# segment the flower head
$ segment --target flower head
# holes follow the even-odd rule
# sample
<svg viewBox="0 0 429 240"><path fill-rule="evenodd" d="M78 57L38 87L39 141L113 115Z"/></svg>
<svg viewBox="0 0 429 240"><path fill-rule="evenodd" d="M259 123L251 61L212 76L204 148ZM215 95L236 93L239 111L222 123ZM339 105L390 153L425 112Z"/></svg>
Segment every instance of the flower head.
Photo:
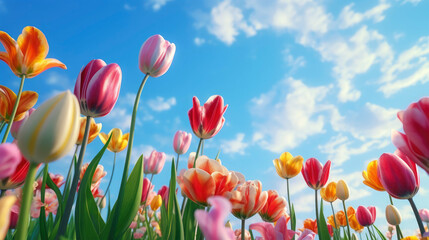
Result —
<svg viewBox="0 0 429 240"><path fill-rule="evenodd" d="M102 132L98 135L103 144L107 144L106 143L110 135L112 135L112 137L107 148L109 151L117 153L122 151L127 147L129 138L129 133L123 134L122 133L121 129L117 128L113 128L109 133L110 134L106 134Z"/></svg>
<svg viewBox="0 0 429 240"><path fill-rule="evenodd" d="M343 201L347 200L349 197L349 189L347 183L343 180L342 179L338 181L336 187L336 194L338 198L339 199Z"/></svg>
<svg viewBox="0 0 429 240"><path fill-rule="evenodd" d="M417 212L419 212L420 218L421 218L423 222L429 223L429 210L427 209L421 209Z"/></svg>
<svg viewBox="0 0 429 240"><path fill-rule="evenodd" d="M289 219L284 216L282 216L276 223L274 228L271 223L263 222L258 223L254 223L249 226L249 229L255 230L259 232L262 236L262 240L290 240L295 236L296 232L292 230L288 230L287 225L287 223Z"/></svg>
<svg viewBox="0 0 429 240"><path fill-rule="evenodd" d="M41 207L45 207L45 211L46 217L50 214L48 213L53 213L55 216L59 205L57 197L55 193L52 189L46 189L45 192L45 200L43 203L41 200L41 194L40 190L37 190L36 193L35 197L33 199L31 206L31 217L34 218L39 218L40 214L40 211Z"/></svg>
<svg viewBox="0 0 429 240"><path fill-rule="evenodd" d="M99 134L101 130L102 126L102 123L96 123L94 119L95 118L91 118L90 123L88 139L88 144L92 142ZM85 117L81 117L80 120L80 129L77 141L76 142L77 145L81 145L83 140L86 124L87 118Z"/></svg>
<svg viewBox="0 0 429 240"><path fill-rule="evenodd" d="M17 97L15 93L10 89L5 86L0 85L0 120L2 121L9 122L10 120ZM26 115L28 110L32 108L36 103L38 98L38 94L33 91L23 91L20 98L20 102L19 102L15 117L14 116L14 121L19 121L23 119Z"/></svg>
<svg viewBox="0 0 429 240"><path fill-rule="evenodd" d="M402 219L401 215L398 209L393 205L387 205L385 212L386 215L386 219L389 224L396 226L400 224L402 220Z"/></svg>
<svg viewBox="0 0 429 240"><path fill-rule="evenodd" d="M304 160L302 156L298 156L294 157L288 152L283 152L285 153L282 153L279 159L277 159L273 160L273 163L276 169L278 175L283 178L288 179L295 177L296 175L300 173L303 165L303 160Z"/></svg>
<svg viewBox="0 0 429 240"><path fill-rule="evenodd" d="M363 183L368 186L378 191L385 191L385 190L379 179L377 171L378 167L378 160L372 160L367 166L367 170L362 172L363 177L364 179Z"/></svg>
<svg viewBox="0 0 429 240"><path fill-rule="evenodd" d="M173 143L173 147L176 153L180 155L183 154L185 154L188 150L190 146L192 138L192 137L191 133L189 133L182 131L177 131L174 137Z"/></svg>
<svg viewBox="0 0 429 240"><path fill-rule="evenodd" d="M317 234L318 232L317 225L317 221L315 220L313 220L309 218L307 219L305 219L303 223L303 228L298 230L302 231L305 231L305 229L311 230L313 232Z"/></svg>
<svg viewBox="0 0 429 240"><path fill-rule="evenodd" d="M304 178L304 179L309 187L315 190L317 190L323 187L326 183L329 177L331 162L329 159L324 166L315 158L309 158L305 163L301 171Z"/></svg>
<svg viewBox="0 0 429 240"><path fill-rule="evenodd" d="M337 186L336 182L330 182L326 187L322 187L320 190L320 194L323 200L329 202L333 202L337 199L336 190L336 186Z"/></svg>
<svg viewBox="0 0 429 240"><path fill-rule="evenodd" d="M275 222L283 216L284 216L288 219L290 218L289 217L286 212L286 199L283 197L279 196L279 194L274 190L269 190L267 191L268 195L267 201L263 208L260 210L259 214L264 221L269 222Z"/></svg>
<svg viewBox="0 0 429 240"><path fill-rule="evenodd" d="M255 180L253 181L247 181L241 185L237 186L236 190L232 191L232 195L230 199L232 206L232 212L234 216L240 219L247 219L251 217L260 211L264 206L266 202L268 197L268 193L266 191L262 191L262 186L261 181Z"/></svg>
<svg viewBox="0 0 429 240"><path fill-rule="evenodd" d="M158 77L163 75L169 68L173 60L176 48L174 43L171 43L158 34L159 35L154 35L147 39L143 44L140 50L139 57L139 67L142 72L149 75L153 77Z"/></svg>
<svg viewBox="0 0 429 240"><path fill-rule="evenodd" d="M21 155L21 158L14 172L8 177L0 180L0 189L13 189L18 187L23 184L28 172L30 163L26 160L24 156Z"/></svg>
<svg viewBox="0 0 429 240"><path fill-rule="evenodd" d="M164 166L166 158L166 157L165 153L156 151L157 150L153 150L150 155L149 157L144 157L144 173L147 174L149 173L154 174L159 174L162 170Z"/></svg>
<svg viewBox="0 0 429 240"><path fill-rule="evenodd" d="M359 206L357 209L356 213L356 217L360 225L365 226L365 227L368 226L372 225L375 222L376 218L376 208L372 206L370 206L367 208L363 206Z"/></svg>
<svg viewBox="0 0 429 240"><path fill-rule="evenodd" d="M16 169L22 158L21 154L18 148L15 144L11 143L2 143L4 144L0 144L0 179L4 179L10 177L16 170Z"/></svg>

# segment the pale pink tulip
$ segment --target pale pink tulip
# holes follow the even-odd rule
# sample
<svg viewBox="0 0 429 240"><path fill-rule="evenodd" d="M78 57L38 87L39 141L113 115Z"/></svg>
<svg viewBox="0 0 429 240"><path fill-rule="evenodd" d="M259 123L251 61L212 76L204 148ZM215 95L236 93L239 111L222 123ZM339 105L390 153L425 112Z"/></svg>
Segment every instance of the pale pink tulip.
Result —
<svg viewBox="0 0 429 240"><path fill-rule="evenodd" d="M139 67L142 72L149 75L153 77L158 77L166 73L170 66L174 57L175 51L176 49L175 44L165 40L161 35L153 35L144 42L140 50L139 57Z"/></svg>
<svg viewBox="0 0 429 240"><path fill-rule="evenodd" d="M262 222L251 224L249 227L250 229L258 231L262 236L261 240L291 240L296 233L297 232L290 230L287 229L287 223L289 219L284 216L282 216L276 223L275 227L270 223L266 222Z"/></svg>
<svg viewBox="0 0 429 240"><path fill-rule="evenodd" d="M144 173L147 174L151 173L152 174L157 174L161 172L163 168L165 163L166 157L165 153L161 152L157 152L156 150L153 150L150 155L149 157L144 157Z"/></svg>
<svg viewBox="0 0 429 240"><path fill-rule="evenodd" d="M176 153L180 155L185 154L188 150L190 146L192 138L192 137L191 133L188 133L184 131L179 131L181 130L177 131L174 137L173 143L173 147Z"/></svg>
<svg viewBox="0 0 429 240"><path fill-rule="evenodd" d="M91 184L95 184L101 181L102 178L108 174L106 173L108 172L104 171L104 167L101 165L97 165L97 167L92 178ZM80 178L82 180L87 169L89 165L89 163L86 163L81 167Z"/></svg>
<svg viewBox="0 0 429 240"><path fill-rule="evenodd" d="M142 238L146 231L146 227L141 227L135 230L137 231L133 234L133 238L135 239L139 239Z"/></svg>
<svg viewBox="0 0 429 240"><path fill-rule="evenodd" d="M299 236L297 240L314 240L314 239L316 235L317 234L312 231L308 229L305 229Z"/></svg>
<svg viewBox="0 0 429 240"><path fill-rule="evenodd" d="M423 222L429 223L429 210L427 209L420 209L419 212L419 214Z"/></svg>
<svg viewBox="0 0 429 240"><path fill-rule="evenodd" d="M237 240L241 240L241 229L236 229L234 232L235 238L233 239ZM251 240L251 236L249 231L245 230L245 235L244 233L245 240Z"/></svg>
<svg viewBox="0 0 429 240"><path fill-rule="evenodd" d="M41 192L37 189L36 194L33 200L31 206L31 217L36 218L40 217L40 210L43 205L45 207L45 211L46 217L50 214L48 213L54 213L52 214L56 215L58 206L59 205L57 197L55 193L52 189L46 189L45 192L45 199L44 204L41 200Z"/></svg>

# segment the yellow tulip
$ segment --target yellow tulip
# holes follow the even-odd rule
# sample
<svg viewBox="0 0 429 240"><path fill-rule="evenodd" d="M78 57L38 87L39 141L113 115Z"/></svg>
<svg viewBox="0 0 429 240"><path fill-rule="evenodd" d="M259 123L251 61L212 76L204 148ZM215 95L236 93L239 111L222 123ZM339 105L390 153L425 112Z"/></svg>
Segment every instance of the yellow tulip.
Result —
<svg viewBox="0 0 429 240"><path fill-rule="evenodd" d="M10 215L11 209L17 199L15 195L9 195L4 197L0 198L0 239L4 239L9 229Z"/></svg>
<svg viewBox="0 0 429 240"><path fill-rule="evenodd" d="M281 158L273 160L273 163L279 176L286 179L290 179L290 178L294 177L300 173L303 165L304 160L302 156L298 156L294 157L288 152L284 152L280 157Z"/></svg>
<svg viewBox="0 0 429 240"><path fill-rule="evenodd" d="M387 205L386 210L385 208L386 219L389 224L396 226L400 224L402 219L399 211L395 206L391 205Z"/></svg>
<svg viewBox="0 0 429 240"><path fill-rule="evenodd" d="M420 239L416 236L407 236L407 237L400 239L403 240L418 240Z"/></svg>
<svg viewBox="0 0 429 240"><path fill-rule="evenodd" d="M152 200L150 206L153 211L155 211L159 209L159 208L162 204L162 199L161 195L156 195Z"/></svg>
<svg viewBox="0 0 429 240"><path fill-rule="evenodd" d="M18 133L18 146L25 157L32 163L49 163L67 154L74 145L78 136L80 121L79 123L80 109L76 97L70 91L66 91L55 96L45 102L31 114L25 123L20 129Z"/></svg>
<svg viewBox="0 0 429 240"><path fill-rule="evenodd" d="M12 114L13 110L17 97L15 93L10 89L4 86L0 86L0 120L3 121L9 122ZM36 104L38 98L38 94L33 91L24 91L21 96L19 104L13 121L17 121L22 120L25 116L26 112Z"/></svg>
<svg viewBox="0 0 429 240"><path fill-rule="evenodd" d="M122 131L118 128L113 128L109 133L108 135L104 133L100 133L99 136L100 140L105 144L107 141L110 135L112 135L112 137L107 149L115 153L123 151L127 146L128 145L129 133L122 135Z"/></svg>
<svg viewBox="0 0 429 240"><path fill-rule="evenodd" d="M330 202L334 202L337 198L336 190L337 186L338 185L334 182L330 182L326 187L321 188L320 193L321 196L324 201Z"/></svg>
<svg viewBox="0 0 429 240"><path fill-rule="evenodd" d="M349 190L348 186L344 180L340 180L337 182L336 189L336 195L338 198L339 199L343 201L347 200L349 197Z"/></svg>
<svg viewBox="0 0 429 240"><path fill-rule="evenodd" d="M98 123L98 125L95 121L94 118L91 118L89 133L88 138L88 144L92 142L98 135L100 132L102 127L102 123ZM81 145L83 140L85 129L87 118L85 117L81 117L80 120L80 129L77 141L76 142L77 145Z"/></svg>
<svg viewBox="0 0 429 240"><path fill-rule="evenodd" d="M374 160L370 162L367 167L367 170L362 172L362 174L365 180L362 182L366 185L378 191L385 191L385 190L379 179L377 171L378 161L379 160Z"/></svg>
<svg viewBox="0 0 429 240"><path fill-rule="evenodd" d="M358 221L355 213L353 208L353 213L354 214L349 214L349 212L352 212L350 209L347 210L348 214L348 218L350 227L357 232L362 232L364 230L364 226L360 225Z"/></svg>

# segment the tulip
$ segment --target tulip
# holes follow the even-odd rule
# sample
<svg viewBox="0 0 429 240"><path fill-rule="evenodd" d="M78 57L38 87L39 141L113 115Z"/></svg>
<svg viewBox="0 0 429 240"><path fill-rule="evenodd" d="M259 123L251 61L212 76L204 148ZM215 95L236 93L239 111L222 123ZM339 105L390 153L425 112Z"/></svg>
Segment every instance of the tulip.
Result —
<svg viewBox="0 0 429 240"><path fill-rule="evenodd" d="M133 234L133 238L136 239L141 239L144 235L146 231L146 227L141 227L137 229L136 230Z"/></svg>
<svg viewBox="0 0 429 240"><path fill-rule="evenodd" d="M429 223L429 210L427 209L421 209L418 211L421 218L423 222Z"/></svg>
<svg viewBox="0 0 429 240"><path fill-rule="evenodd" d="M286 216L287 220L289 217L286 212L286 202L285 198L278 195L277 191L273 190L269 190L267 191L268 195L267 201L263 208L260 210L259 214L262 219L263 220L267 222L275 222L283 216Z"/></svg>
<svg viewBox="0 0 429 240"><path fill-rule="evenodd" d="M21 127L32 113L37 109L33 108L30 108L25 114L24 118L18 121L14 121L14 122L11 128L11 134L13 137L13 138L17 140L19 130Z"/></svg>
<svg viewBox="0 0 429 240"><path fill-rule="evenodd" d="M23 29L23 30L17 42L6 33L0 30L0 41L3 45L6 51L7 52L0 52L0 60L1 60L8 64L13 73L19 77L24 76L27 78L31 78L36 76L46 70L53 67L59 67L66 70L66 65L55 59L45 59L49 51L49 47L45 36L40 30L34 27L28 26Z"/></svg>
<svg viewBox="0 0 429 240"><path fill-rule="evenodd" d="M166 73L170 66L174 57L175 51L176 49L175 44L165 40L161 35L153 35L144 42L141 48L139 56L139 67L142 72L149 75L153 77L157 77L161 76Z"/></svg>
<svg viewBox="0 0 429 240"><path fill-rule="evenodd" d="M338 211L335 215L336 220L339 225L343 227L347 226L347 222L346 217L344 211L340 210L342 211Z"/></svg>
<svg viewBox="0 0 429 240"><path fill-rule="evenodd" d="M303 161L304 160L302 156L298 156L294 157L288 152L283 152L285 153L281 154L280 158L278 159L273 160L273 163L279 176L286 179L289 179L294 177L301 172Z"/></svg>
<svg viewBox="0 0 429 240"><path fill-rule="evenodd" d="M297 240L314 240L314 239L316 235L317 234L312 231L308 229L305 229L299 236Z"/></svg>
<svg viewBox="0 0 429 240"><path fill-rule="evenodd" d="M299 229L300 231L304 231L306 229L310 230L315 233L317 234L318 232L318 228L317 224L318 225L316 220L313 220L309 218L307 219L305 219L303 223L303 229Z"/></svg>
<svg viewBox="0 0 429 240"><path fill-rule="evenodd" d="M0 189L4 190L7 189L13 189L18 187L23 184L28 172L30 164L21 154L21 158L19 163L16 168L16 169L12 175L7 178L3 179L0 180Z"/></svg>
<svg viewBox="0 0 429 240"><path fill-rule="evenodd" d="M347 200L349 197L349 190L348 186L344 180L340 180L337 182L336 189L336 194L339 199L343 201Z"/></svg>
<svg viewBox="0 0 429 240"><path fill-rule="evenodd" d="M59 174L55 174L49 173L49 175L54 184L59 188L66 182L62 181L64 180L64 178L63 176ZM42 187L43 177L39 177L41 178L37 179L37 185L36 189L39 190L41 190ZM50 188L46 183L45 188L45 189L49 189Z"/></svg>
<svg viewBox="0 0 429 240"><path fill-rule="evenodd" d="M108 172L104 171L104 167L101 165L97 165L96 169L93 175L91 182L91 184L95 184L101 182L102 178L108 174L106 173ZM80 180L82 180L89 165L89 163L85 163L81 168L80 175Z"/></svg>
<svg viewBox="0 0 429 240"><path fill-rule="evenodd" d="M17 100L17 95L10 89L5 86L0 85L0 120L4 121L9 124L12 116L15 103ZM38 94L33 91L25 91L21 93L19 104L16 111L13 121L19 121L23 119L26 115L28 110L32 108L36 103L38 99Z"/></svg>
<svg viewBox="0 0 429 240"><path fill-rule="evenodd" d="M385 190L382 184L379 179L378 172L377 174L378 165L378 161L376 160L374 160L370 162L367 167L367 171L363 171L362 174L364 178L364 179L363 183L368 186L378 191L385 191Z"/></svg>
<svg viewBox="0 0 429 240"><path fill-rule="evenodd" d="M397 131L392 131L392 141L395 146L429 174L429 139L428 135L429 131L429 97L424 97L417 102L410 104L406 110L398 112L398 118L403 124L404 134Z"/></svg>
<svg viewBox="0 0 429 240"><path fill-rule="evenodd" d="M242 239L242 233L241 229L236 229L234 232L234 236L235 236L234 240L238 240ZM244 233L244 240L252 240L250 233L248 230L245 230ZM256 238L257 240L261 240L260 238Z"/></svg>
<svg viewBox="0 0 429 240"><path fill-rule="evenodd" d="M16 170L16 169L22 158L21 154L18 148L15 144L11 143L2 143L4 144L0 144L0 179L4 179L10 177Z"/></svg>
<svg viewBox="0 0 429 240"><path fill-rule="evenodd" d="M386 216L386 219L389 224L396 226L400 224L402 219L399 211L395 206L391 205L387 205L385 212Z"/></svg>
<svg viewBox="0 0 429 240"><path fill-rule="evenodd" d="M92 118L91 117L90 124L88 140L88 144L90 143L97 137L100 132L102 127L102 123L95 123L95 120ZM85 129L87 118L85 117L81 117L80 120L80 129L77 141L76 142L77 145L81 145L83 140Z"/></svg>
<svg viewBox="0 0 429 240"><path fill-rule="evenodd" d="M248 219L260 211L264 206L266 202L268 197L268 193L266 191L262 191L262 185L260 181L256 180L252 181L247 181L241 185L237 186L236 190L232 191L232 195L230 199L232 206L232 214L236 217L242 220Z"/></svg>
<svg viewBox="0 0 429 240"><path fill-rule="evenodd" d="M350 227L357 232L362 232L364 228L364 226L360 225L358 221L355 213L354 213L348 217Z"/></svg>
<svg viewBox="0 0 429 240"><path fill-rule="evenodd" d="M358 240L358 238L355 232L354 234L353 232L352 236L352 240Z"/></svg>
<svg viewBox="0 0 429 240"><path fill-rule="evenodd" d="M144 173L147 174L149 173L154 174L159 174L162 170L164 166L166 158L166 157L165 153L161 152L157 152L156 150L153 150L150 155L149 157L144 157Z"/></svg>
<svg viewBox="0 0 429 240"><path fill-rule="evenodd" d="M144 178L143 185L142 195L141 199L141 203L148 203L145 205L149 205L149 204L154 196L151 196L151 192L153 191L154 185L153 186L148 178Z"/></svg>
<svg viewBox="0 0 429 240"><path fill-rule="evenodd" d="M364 226L366 227L371 225L375 222L376 218L376 208L372 206L370 206L367 208L363 206L359 206L357 209L356 213L356 217L360 225Z"/></svg>
<svg viewBox="0 0 429 240"><path fill-rule="evenodd" d="M305 163L301 171L302 175L303 175L304 179L309 187L315 190L318 190L323 187L326 183L329 177L331 162L329 159L324 166L315 158L309 158Z"/></svg>
<svg viewBox="0 0 429 240"><path fill-rule="evenodd" d="M150 204L151 209L154 211L156 211L160 207L162 203L162 199L161 195L156 195L152 200Z"/></svg>
<svg viewBox="0 0 429 240"><path fill-rule="evenodd" d="M16 196L11 195L9 196L5 196L0 198L0 239L4 239L5 238L7 233L8 233L10 219L11 209L17 199Z"/></svg>
<svg viewBox="0 0 429 240"><path fill-rule="evenodd" d="M224 223L227 216L231 211L231 204L228 200L223 197L216 196L210 197L207 201L212 207L208 213L204 210L196 210L194 214L200 228L206 240L231 240L235 239L233 231L229 228L225 227Z"/></svg>
<svg viewBox="0 0 429 240"><path fill-rule="evenodd" d="M76 99L68 90L52 98L45 102L30 116L25 124L20 130L18 134L18 145L22 153L30 162L39 163L48 163L60 158L70 151L78 136L79 126L79 107Z"/></svg>
<svg viewBox="0 0 429 240"><path fill-rule="evenodd" d="M31 217L34 218L39 218L40 214L40 211L41 207L45 207L45 213L47 218L50 212L51 213L55 215L56 215L57 211L59 205L57 197L55 193L52 189L46 189L44 195L45 193L45 198L43 203L41 200L41 193L38 189L31 205Z"/></svg>
<svg viewBox="0 0 429 240"><path fill-rule="evenodd" d="M287 223L289 219L284 216L282 216L276 223L274 228L271 223L263 222L258 223L254 223L249 226L249 229L258 231L262 236L264 240L291 240L294 236L296 234L295 231L289 230L287 228Z"/></svg>
<svg viewBox="0 0 429 240"><path fill-rule="evenodd" d="M418 240L420 239L416 236L407 236L407 237L400 239L403 240Z"/></svg>
<svg viewBox="0 0 429 240"><path fill-rule="evenodd" d="M334 182L330 182L326 187L322 187L320 191L320 194L321 196L324 201L332 203L333 202L337 199L336 191L337 185L338 184Z"/></svg>
<svg viewBox="0 0 429 240"><path fill-rule="evenodd" d="M224 126L225 119L223 116L228 106L229 105L224 105L224 101L222 97L218 95L214 95L209 98L203 106L200 106L200 103L197 97L193 97L193 107L189 110L188 114L191 126L192 129L195 135L201 139L208 139L214 137L220 130Z"/></svg>
<svg viewBox="0 0 429 240"><path fill-rule="evenodd" d="M113 108L118 98L121 84L122 75L121 68L115 63L107 65L103 60L97 59L89 62L80 72L75 85L74 93L79 101L81 112L83 115L93 117L99 117L107 115Z"/></svg>
<svg viewBox="0 0 429 240"><path fill-rule="evenodd" d="M99 137L104 145L107 141L110 135L112 135L111 140L108 145L107 148L109 151L117 153L123 151L127 146L129 138L129 133L127 133L123 135L121 129L117 128L113 128L109 133L110 134L101 133L100 132Z"/></svg>
<svg viewBox="0 0 429 240"><path fill-rule="evenodd" d="M165 185L163 186L158 190L157 194L161 196L162 198L162 200L167 210L168 205L169 193L169 187Z"/></svg>
<svg viewBox="0 0 429 240"><path fill-rule="evenodd" d="M173 147L176 153L179 155L185 154L188 150L189 149L192 138L192 135L189 133L182 131L177 131L174 137L173 143Z"/></svg>

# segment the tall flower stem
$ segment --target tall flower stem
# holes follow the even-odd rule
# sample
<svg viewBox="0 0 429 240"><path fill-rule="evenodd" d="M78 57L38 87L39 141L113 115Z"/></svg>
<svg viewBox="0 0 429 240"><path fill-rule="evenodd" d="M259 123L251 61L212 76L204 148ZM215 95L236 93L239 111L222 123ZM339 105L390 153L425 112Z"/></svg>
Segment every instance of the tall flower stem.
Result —
<svg viewBox="0 0 429 240"><path fill-rule="evenodd" d="M25 77L25 75L22 75L21 77L21 81L17 96L12 113L10 117L10 119L6 130L3 138L2 143L5 143L7 139L9 133L13 123L17 110L20 100L23 88Z"/></svg>
<svg viewBox="0 0 429 240"><path fill-rule="evenodd" d="M317 191L319 190L315 190L315 205L316 217L317 227L318 233L322 232L320 230L319 218L318 203L318 196Z"/></svg>
<svg viewBox="0 0 429 240"><path fill-rule="evenodd" d="M202 138L201 137L197 148L197 149L194 161L193 167L195 168L196 164L196 161L199 155L199 154L201 147L202 144L204 139Z"/></svg>
<svg viewBox="0 0 429 240"><path fill-rule="evenodd" d="M117 153L115 151L114 155L114 159L112 171L110 179L104 195L103 196L100 202L102 202L106 195L109 190L113 177L114 171L115 170L116 156Z"/></svg>
<svg viewBox="0 0 429 240"><path fill-rule="evenodd" d="M287 195L288 201L289 213L291 214L292 209L291 206L290 193L289 180L287 177L286 182L287 180Z"/></svg>
<svg viewBox="0 0 429 240"><path fill-rule="evenodd" d="M0 124L0 133L1 133L3 129L6 124L5 120L4 122L3 120Z"/></svg>
<svg viewBox="0 0 429 240"><path fill-rule="evenodd" d="M65 183L64 188L63 196L65 196L67 189L68 188L71 175L71 173L75 163L74 159L77 153L79 145L76 145L76 147L71 161Z"/></svg>
<svg viewBox="0 0 429 240"><path fill-rule="evenodd" d="M23 240L27 239L28 226L29 222L29 214L32 200L33 196L33 185L38 167L38 164L31 162L29 168L26 178L22 194L23 194L21 204L18 222L17 224L15 240Z"/></svg>
<svg viewBox="0 0 429 240"><path fill-rule="evenodd" d="M333 203L332 202L330 203L333 215L334 223L336 230L337 228L337 224L336 220L335 213L333 206Z"/></svg>
<svg viewBox="0 0 429 240"><path fill-rule="evenodd" d="M128 174L133 142L134 135L135 129L136 116L137 114L138 106L142 91L147 80L149 76L150 75L146 74L142 81L142 82L138 90L135 100L130 127L129 141L128 144L127 152L121 183L117 200L118 208L119 209L121 209L124 196L125 186L126 182L128 178ZM118 220L119 215L119 211L115 211L113 218L112 226L115 226ZM116 239L113 235L114 228L112 228L109 235L109 239Z"/></svg>
<svg viewBox="0 0 429 240"><path fill-rule="evenodd" d="M245 219L242 219L241 226L241 240L245 240Z"/></svg>
<svg viewBox="0 0 429 240"><path fill-rule="evenodd" d="M408 199L411 206L415 215L420 231L422 237L424 235L425 231L421 218L419 214L416 206L412 198L410 198Z"/></svg>
<svg viewBox="0 0 429 240"><path fill-rule="evenodd" d="M176 173L178 169L179 160L180 154L177 154L176 167Z"/></svg>
<svg viewBox="0 0 429 240"><path fill-rule="evenodd" d="M349 222L348 219L347 210L345 205L345 201L344 200L342 201L345 214L346 222L347 222L348 238L351 239L351 235Z"/></svg>
<svg viewBox="0 0 429 240"><path fill-rule="evenodd" d="M78 185L78 181L80 176L80 171L83 159L85 153L88 140L89 133L90 127L91 117L87 116L85 129L84 136L82 141L82 145L80 150L79 157L77 162L77 166L75 168L74 174L72 182L66 204L64 212L64 214L61 219L56 239L58 239L65 233L68 223L73 204L75 199L76 191Z"/></svg>

